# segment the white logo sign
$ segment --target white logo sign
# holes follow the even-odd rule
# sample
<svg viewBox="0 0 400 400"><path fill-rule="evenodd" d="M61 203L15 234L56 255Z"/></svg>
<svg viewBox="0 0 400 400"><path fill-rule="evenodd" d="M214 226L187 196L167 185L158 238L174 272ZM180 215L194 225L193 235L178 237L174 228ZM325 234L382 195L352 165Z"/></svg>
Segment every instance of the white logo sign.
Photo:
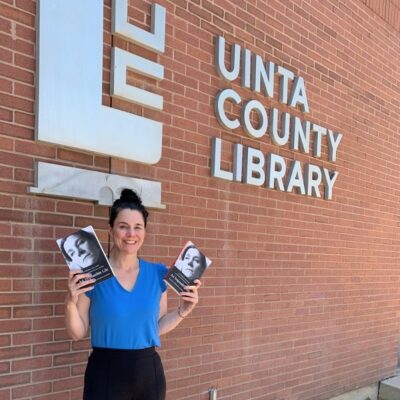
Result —
<svg viewBox="0 0 400 400"><path fill-rule="evenodd" d="M38 63L36 139L58 144L149 164L157 163L161 157L162 141L162 123L102 105L103 33L103 1L61 0L38 0ZM127 68L157 80L163 79L165 69L158 64L118 48L112 48L111 95L152 109L163 110L163 96L126 84ZM165 45L165 9L157 4L152 7L152 24L150 33L129 23L127 13L128 7L127 0L115 0L112 5L113 15L113 33L139 45L158 53L163 53Z"/></svg>

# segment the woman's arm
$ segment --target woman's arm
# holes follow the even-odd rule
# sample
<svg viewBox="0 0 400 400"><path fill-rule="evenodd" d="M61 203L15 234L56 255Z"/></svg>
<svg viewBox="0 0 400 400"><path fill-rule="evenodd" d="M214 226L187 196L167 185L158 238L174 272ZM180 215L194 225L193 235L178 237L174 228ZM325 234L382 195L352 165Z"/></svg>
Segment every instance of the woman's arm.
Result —
<svg viewBox="0 0 400 400"><path fill-rule="evenodd" d="M177 310L167 313L167 294L165 291L161 297L160 304L159 331L160 336L169 332L176 328L183 319L190 314L198 302L198 289L201 285L200 280L195 280L194 285L186 287L187 291L180 293L181 300L180 305Z"/></svg>
<svg viewBox="0 0 400 400"><path fill-rule="evenodd" d="M89 326L89 314L90 300L84 293L90 290L92 290L93 286L82 288L88 284L94 283L95 279L93 279L82 281L82 279L91 277L91 274L81 274L79 270L73 270L75 271L70 271L68 285L68 290L65 301L65 324L68 334L72 339L77 340L81 339L86 336Z"/></svg>

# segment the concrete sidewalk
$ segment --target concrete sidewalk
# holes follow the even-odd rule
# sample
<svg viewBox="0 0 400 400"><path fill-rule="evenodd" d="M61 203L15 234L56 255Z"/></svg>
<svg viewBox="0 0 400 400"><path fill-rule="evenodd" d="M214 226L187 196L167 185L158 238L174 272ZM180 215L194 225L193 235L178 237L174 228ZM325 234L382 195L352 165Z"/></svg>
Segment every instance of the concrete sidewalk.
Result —
<svg viewBox="0 0 400 400"><path fill-rule="evenodd" d="M380 382L379 391L379 395L378 400L400 400L400 375L398 375L391 378L389 378Z"/></svg>

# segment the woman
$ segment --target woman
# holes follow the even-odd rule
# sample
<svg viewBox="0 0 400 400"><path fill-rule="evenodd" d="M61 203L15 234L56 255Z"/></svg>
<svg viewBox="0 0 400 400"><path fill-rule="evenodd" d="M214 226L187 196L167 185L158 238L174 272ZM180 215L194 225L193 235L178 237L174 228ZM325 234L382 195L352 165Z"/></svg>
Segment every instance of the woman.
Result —
<svg viewBox="0 0 400 400"><path fill-rule="evenodd" d="M205 256L193 245L188 245L184 250L180 258L175 266L191 281L199 278L207 267L206 260Z"/></svg>
<svg viewBox="0 0 400 400"><path fill-rule="evenodd" d="M60 246L62 252L71 269L75 269L80 268L84 269L97 263L101 258L102 254L100 249L93 234L84 230L80 230L62 239Z"/></svg>
<svg viewBox="0 0 400 400"><path fill-rule="evenodd" d="M80 270L70 272L66 301L65 314L67 331L73 339L78 340L85 336L90 325L93 350L89 358L85 374L84 400L165 400L166 385L161 359L155 350L160 344L160 336L174 329L193 309L198 301L198 290L201 284L198 279L180 295L180 305L177 310L167 313L167 301L166 286L162 279L168 269L163 265L151 263L137 257L145 238L148 213L140 199L132 190L124 189L119 200L115 201L111 209L109 223L109 233L114 243L109 258L116 276L93 287L84 288L88 281L79 283L82 278L88 278L90 283L94 283L89 274L79 274Z"/></svg>

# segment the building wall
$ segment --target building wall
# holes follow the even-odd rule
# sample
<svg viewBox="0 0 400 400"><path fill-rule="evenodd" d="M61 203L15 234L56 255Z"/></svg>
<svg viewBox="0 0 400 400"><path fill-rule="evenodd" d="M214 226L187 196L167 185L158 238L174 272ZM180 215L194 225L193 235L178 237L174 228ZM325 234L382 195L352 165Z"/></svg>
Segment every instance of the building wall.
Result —
<svg viewBox="0 0 400 400"><path fill-rule="evenodd" d="M187 238L193 240L214 262L204 279L200 303L191 316L164 338L161 351L168 382L168 399L208 399L208 387L217 386L219 399L322 400L378 381L396 373L398 340L400 220L399 207L399 158L400 52L399 7L392 1L326 0L281 1L193 0L158 1L167 9L166 52L158 56L142 51L148 58L160 61L165 68L165 79L157 83L129 73L128 80L165 96L163 112L150 111L110 97L110 44L140 53L140 49L110 35L111 1L105 0L104 41L103 104L156 119L164 123L162 160L153 166L37 142L34 137L35 109L36 1L25 0L0 0L0 399L81 399L82 376L90 349L89 339L71 343L64 330L63 310L67 269L55 246L55 238L92 223L107 249L107 208L88 201L33 195L26 190L34 184L34 162L44 161L162 182L162 200L166 210L152 210L142 257L170 264ZM241 127L230 132L222 127L213 112L216 93L230 86L246 99L258 99L268 108L273 106L343 134L335 163L328 160L326 143L320 159L272 143L268 134L259 139L250 138ZM232 145L236 143L281 155L284 159L311 162L339 172L331 201L210 177L211 138L223 139L223 169L232 169ZM228 45L236 43L304 78L310 109L307 115L281 104L275 95L272 100L241 86L239 79L229 84L217 74L214 55L216 34L225 37ZM129 16L140 27L150 26L150 1L130 1ZM170 309L177 307L177 298L170 292ZM241 107L232 107L230 117L239 115Z"/></svg>

